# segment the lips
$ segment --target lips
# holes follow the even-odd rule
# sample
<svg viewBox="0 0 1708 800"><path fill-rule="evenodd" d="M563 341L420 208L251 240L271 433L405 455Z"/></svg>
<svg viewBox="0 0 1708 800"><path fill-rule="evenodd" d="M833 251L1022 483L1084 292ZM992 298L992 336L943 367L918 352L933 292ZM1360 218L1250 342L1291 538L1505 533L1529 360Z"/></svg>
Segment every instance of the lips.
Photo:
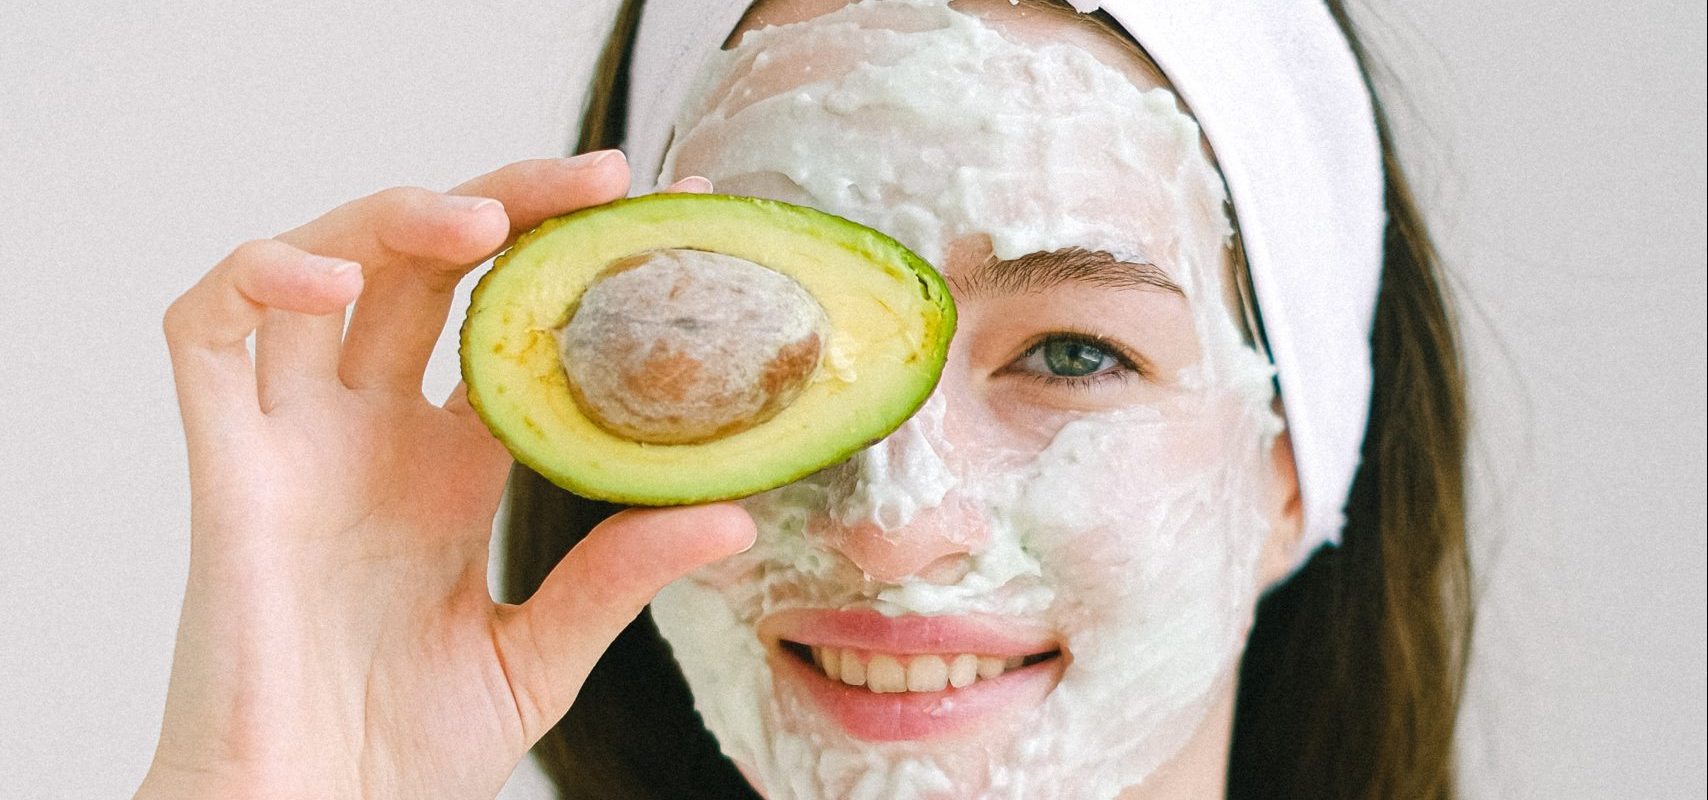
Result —
<svg viewBox="0 0 1708 800"><path fill-rule="evenodd" d="M779 693L806 698L853 737L873 741L915 740L954 734L973 725L1033 708L1056 686L1066 660L1059 644L1045 630L1012 621L991 618L902 616L893 618L868 611L796 611L779 613L761 622L758 633L768 649Z"/></svg>

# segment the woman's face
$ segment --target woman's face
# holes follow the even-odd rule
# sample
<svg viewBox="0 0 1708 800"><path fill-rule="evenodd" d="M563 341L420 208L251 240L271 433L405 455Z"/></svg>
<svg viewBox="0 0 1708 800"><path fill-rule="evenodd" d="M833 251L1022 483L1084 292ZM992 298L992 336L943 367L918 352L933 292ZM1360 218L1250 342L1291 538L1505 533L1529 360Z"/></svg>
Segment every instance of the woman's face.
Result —
<svg viewBox="0 0 1708 800"><path fill-rule="evenodd" d="M1286 572L1298 526L1296 492L1267 362L1249 346L1236 319L1225 192L1196 128L1154 69L1116 38L1069 14L986 0L945 5L932 0L778 2L759 4L679 124L663 179L705 174L723 191L807 204L889 232L944 272L960 319L940 385L922 410L891 436L843 464L744 502L761 527L753 549L669 586L652 606L712 733L762 793L777 798L914 797L1108 798L1143 784L1223 714L1259 590Z"/></svg>

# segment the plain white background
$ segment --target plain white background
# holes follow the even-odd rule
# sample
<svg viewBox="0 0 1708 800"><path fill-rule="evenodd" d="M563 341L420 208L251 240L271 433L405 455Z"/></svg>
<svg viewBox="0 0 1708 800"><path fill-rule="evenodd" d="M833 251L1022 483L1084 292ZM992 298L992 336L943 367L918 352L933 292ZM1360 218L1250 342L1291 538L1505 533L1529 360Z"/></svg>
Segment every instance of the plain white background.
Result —
<svg viewBox="0 0 1708 800"><path fill-rule="evenodd" d="M188 497L182 441L159 319L168 303L238 242L289 228L351 198L402 183L444 188L509 161L563 152L613 0L302 0L244 3L5 0L0 26L0 425L0 798L126 797L145 771L158 729L188 554ZM1462 301L1478 421L1472 468L1480 621L1461 745L1467 798L1700 798L1705 796L1704 9L1702 2L1590 3L1371 0L1361 17L1383 31L1370 39L1405 94L1388 102ZM438 399L456 382L454 343L446 337L426 390ZM505 796L542 797L539 775L523 769Z"/></svg>

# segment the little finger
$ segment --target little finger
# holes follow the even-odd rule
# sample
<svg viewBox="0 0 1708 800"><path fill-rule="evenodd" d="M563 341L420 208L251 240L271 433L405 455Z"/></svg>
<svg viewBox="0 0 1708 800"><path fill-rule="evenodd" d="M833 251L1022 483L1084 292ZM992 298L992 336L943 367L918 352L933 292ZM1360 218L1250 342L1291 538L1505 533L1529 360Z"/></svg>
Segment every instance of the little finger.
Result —
<svg viewBox="0 0 1708 800"><path fill-rule="evenodd" d="M315 255L276 240L264 239L243 243L170 305L163 319L163 327L172 359L176 386L187 432L193 437L222 421L257 416L260 410L256 377L246 343L270 309L313 315L330 315L344 309L362 290L361 268L351 261Z"/></svg>

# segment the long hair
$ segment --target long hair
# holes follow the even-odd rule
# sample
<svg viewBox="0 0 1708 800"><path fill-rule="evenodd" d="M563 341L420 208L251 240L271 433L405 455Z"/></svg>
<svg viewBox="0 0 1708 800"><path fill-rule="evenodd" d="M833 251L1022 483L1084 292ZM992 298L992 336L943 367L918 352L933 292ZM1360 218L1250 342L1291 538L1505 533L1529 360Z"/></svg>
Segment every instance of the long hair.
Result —
<svg viewBox="0 0 1708 800"><path fill-rule="evenodd" d="M1360 467L1351 490L1342 545L1320 550L1292 578L1262 599L1241 666L1228 777L1228 797L1327 800L1452 800L1455 796L1452 750L1471 627L1469 566L1465 538L1463 470L1466 424L1465 390L1455 326L1441 281L1438 260L1395 155L1389 126L1379 102L1376 111L1387 176L1385 254L1373 336L1374 389ZM616 640L593 669L569 713L534 747L535 757L566 799L673 800L680 798L758 798L702 725L685 681L645 611ZM578 498L517 464L508 487L503 588L507 602L525 601L575 543L619 507ZM629 56L643 0L625 0L597 66L576 148L579 152L622 145ZM1366 56L1339 0L1328 3L1363 66Z"/></svg>

